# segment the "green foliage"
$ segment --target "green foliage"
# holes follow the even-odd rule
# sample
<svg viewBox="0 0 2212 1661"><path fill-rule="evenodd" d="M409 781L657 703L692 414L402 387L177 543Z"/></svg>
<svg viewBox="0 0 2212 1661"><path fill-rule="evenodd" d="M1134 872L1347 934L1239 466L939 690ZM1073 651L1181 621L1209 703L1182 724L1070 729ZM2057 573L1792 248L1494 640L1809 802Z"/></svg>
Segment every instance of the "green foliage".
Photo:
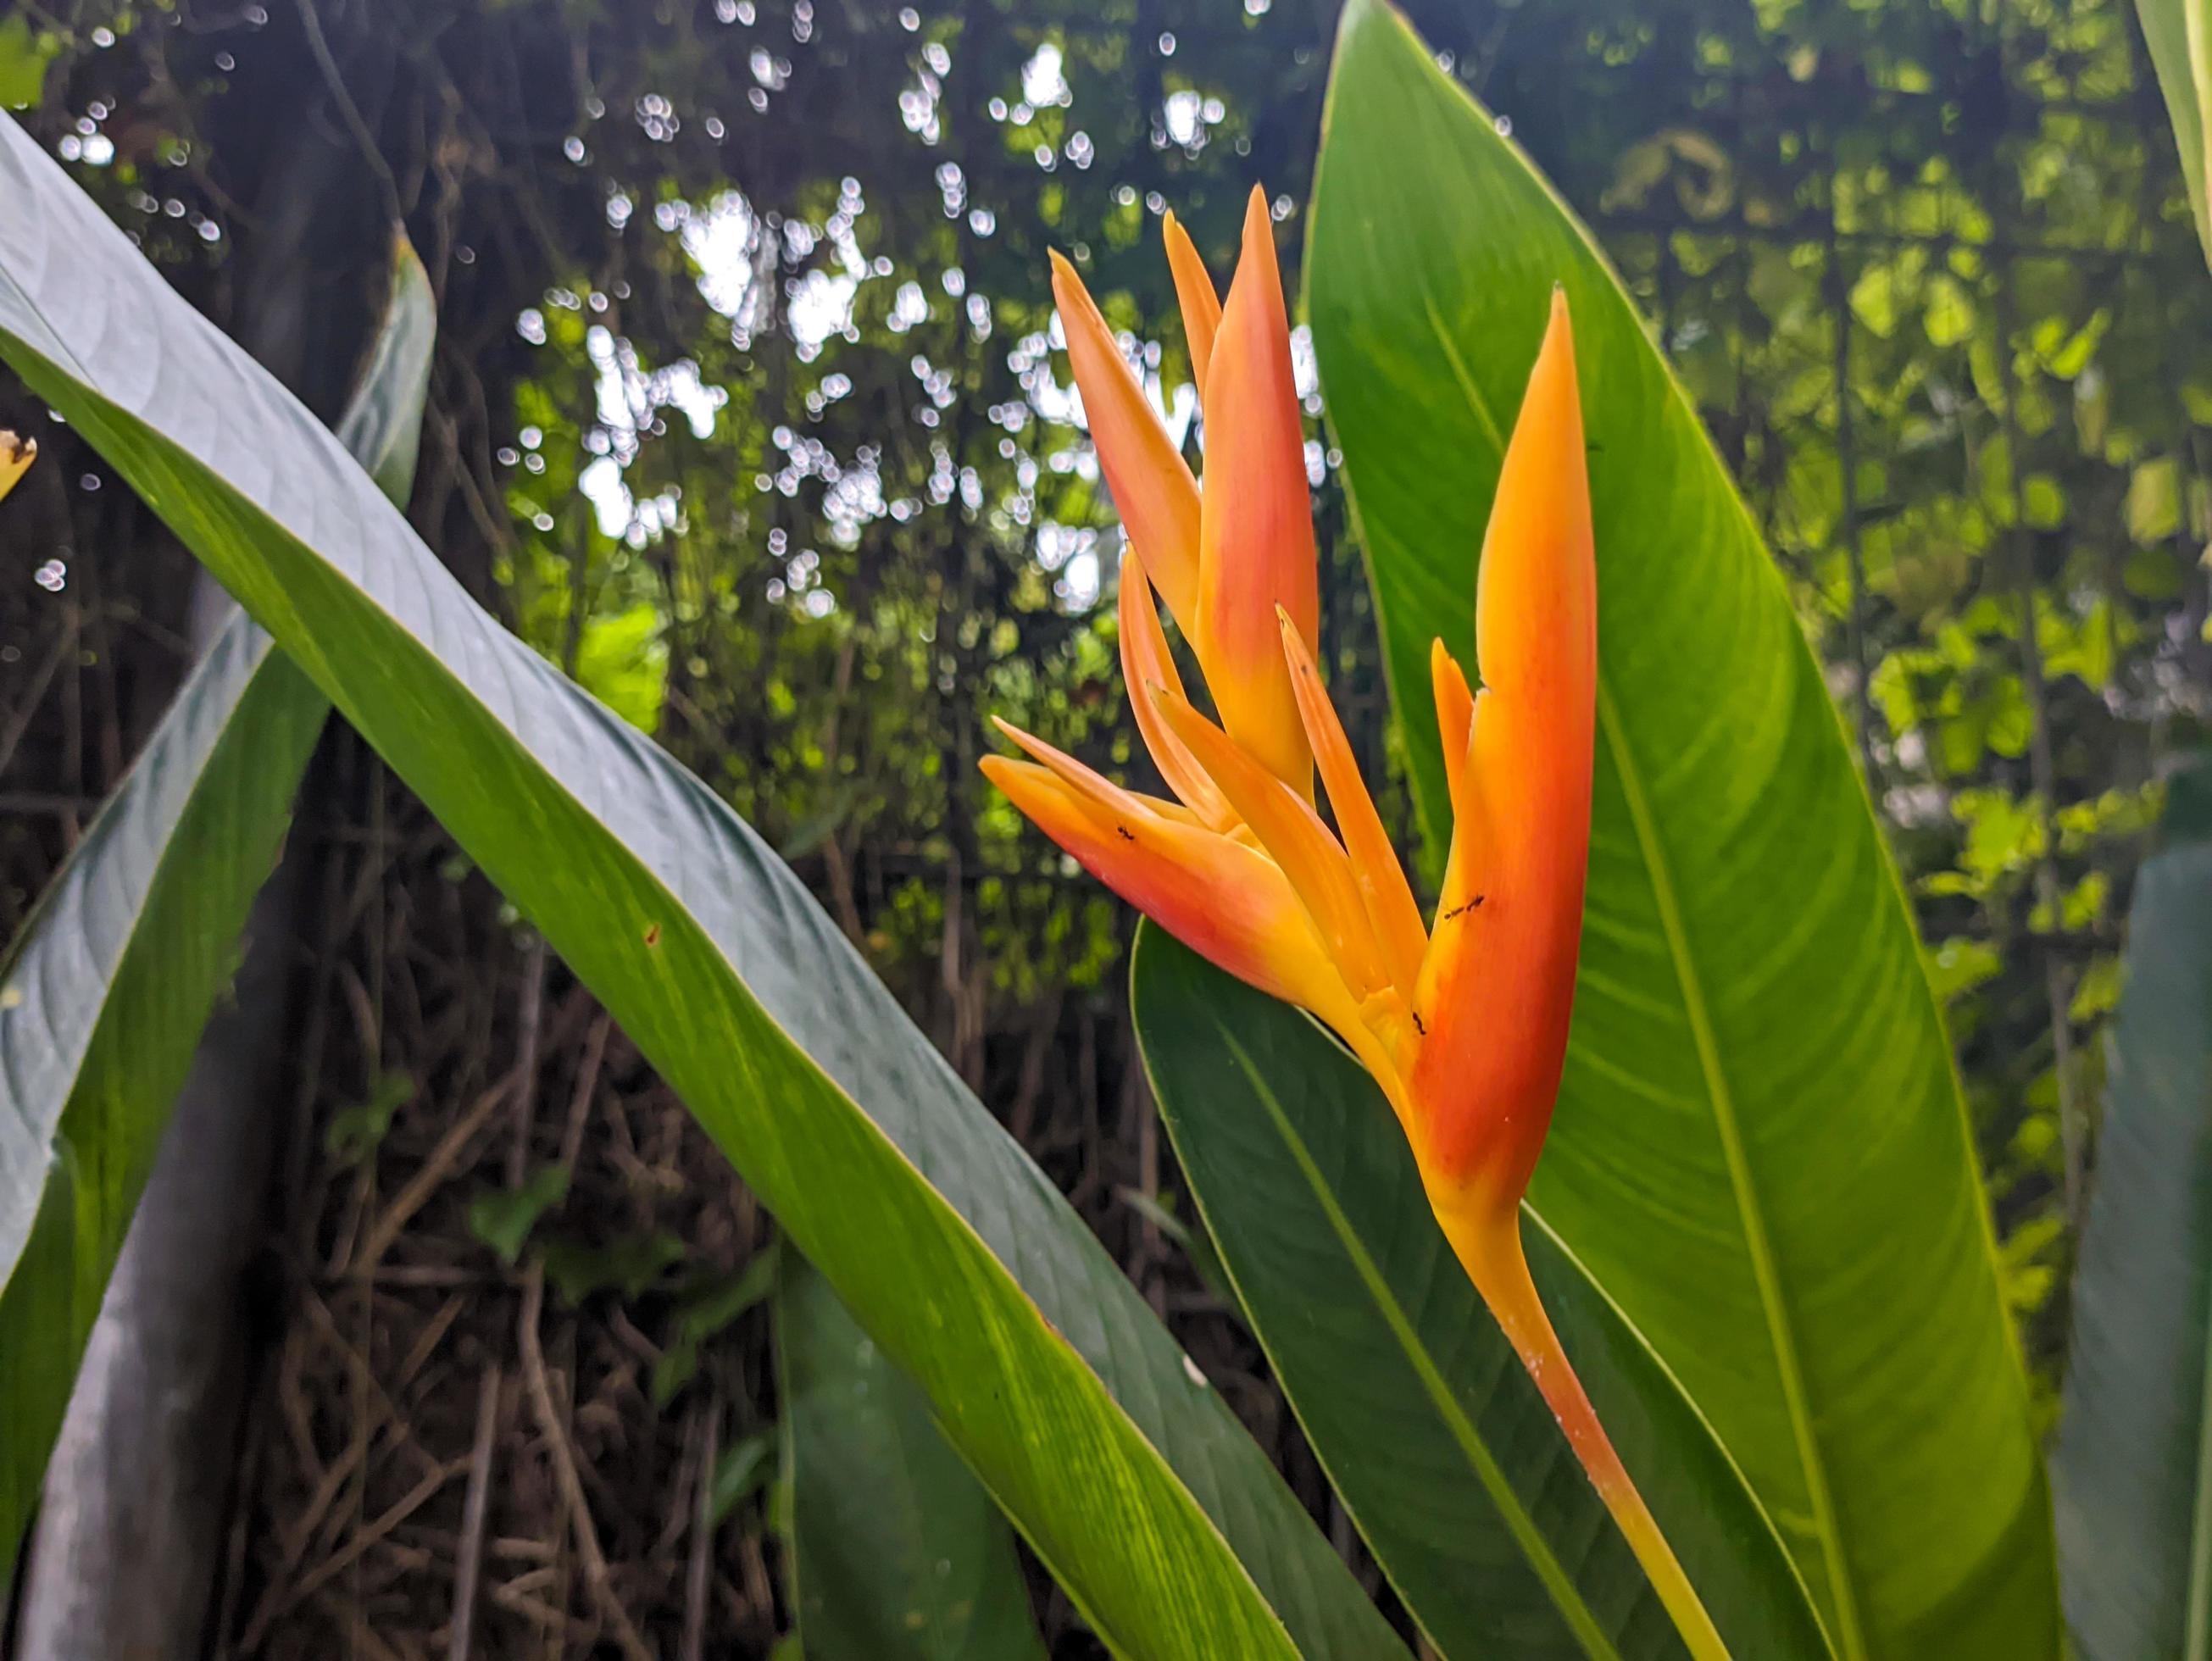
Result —
<svg viewBox="0 0 2212 1661"><path fill-rule="evenodd" d="M781 1256L773 1249L757 1254L738 1275L692 1289L678 1304L675 1315L675 1336L653 1371L650 1391L656 1405L665 1406L695 1377L702 1348L749 1311L763 1302L775 1290Z"/></svg>
<svg viewBox="0 0 2212 1661"><path fill-rule="evenodd" d="M519 1188L482 1191L471 1202L468 1215L470 1232L493 1250L508 1264L514 1264L544 1212L559 1206L568 1195L570 1172L565 1165L544 1166Z"/></svg>
<svg viewBox="0 0 2212 1661"><path fill-rule="evenodd" d="M950 1450L931 1421L929 1404L844 1310L825 1281L801 1259L790 1257L775 1297L781 1431L790 1488L787 1574L801 1641L811 1661L1042 1661L1043 1656L1012 1530L991 1498Z"/></svg>
<svg viewBox="0 0 2212 1661"><path fill-rule="evenodd" d="M71 855L0 964L0 1350L18 1360L0 1375L0 1570L11 1572L87 1338L209 1013L236 968L240 931L289 827L294 794L328 711L327 701L244 613L234 612L179 694L131 772ZM395 491L410 478L436 315L404 235L395 240L395 282L370 368L343 423L353 457ZM414 1087L403 1074L383 1076L369 1099L331 1122L329 1152L350 1163L372 1151Z"/></svg>
<svg viewBox="0 0 2212 1661"><path fill-rule="evenodd" d="M62 49L61 39L51 30L34 27L28 15L19 12L0 21L0 106L13 110L33 109L41 102L47 69Z"/></svg>
<svg viewBox="0 0 2212 1661"><path fill-rule="evenodd" d="M2055 1461L2057 1510L2069 1626L2082 1661L2150 1656L2203 1656L2212 1643L2212 1396L2206 1359L2212 1345L2212 842L2185 827L2142 867L2130 922L2126 983L2113 1035L2112 1092L2101 1137L2098 1182L2081 1248L2065 1405Z"/></svg>
<svg viewBox="0 0 2212 1661"><path fill-rule="evenodd" d="M1157 205L1175 205L1222 272L1243 191L1258 179L1301 216L1333 8L986 3L898 27L894 3L817 8L806 42L784 0L723 26L708 7L394 0L318 9L357 92L398 74L385 146L452 317L418 523L472 581L477 550L497 560L490 600L538 648L676 751L786 855L988 1103L1015 1101L1025 1035L1066 1011L1037 1071L1030 1147L1091 1204L1135 1175L1133 1149L1070 1152L1086 1090L1111 1092L1121 1056L1113 999L1127 919L973 779L982 711L995 709L1144 783L1112 672L1111 517L1048 342L1043 248L1070 246L1174 400L1189 376L1158 252ZM1970 6L1567 3L1535 27L1516 8L1410 0L1425 30L1590 222L1689 389L1784 571L1898 846L1964 1073L2001 1242L2002 1286L2047 1398L2069 1317L2054 1034L2044 967L2058 964L2078 1103L2092 1104L2157 758L2204 733L2204 423L2212 422L2212 299L2185 179L2124 0ZM242 325L284 289L258 283L292 138L337 125L288 31L207 12L182 31L118 0L48 0L71 33L43 80L40 141L74 159L83 120L117 147L73 171L195 304ZM1334 678L1375 777L1417 753L1391 728L1334 470L1319 490ZM2039 636L2057 618L2092 654L2088 678L2057 671L2039 701L2021 677L2019 596L2032 587ZM93 721L80 747L25 743L10 787L70 792L106 772ZM90 513L75 525L122 616L158 619L162 582L118 595L131 552ZM81 687L93 714L107 665L128 662L123 685L167 684L166 649L131 621ZM0 624L35 662L39 626L92 599L83 586L52 602L21 584ZM800 327L787 301L856 271L850 333ZM2048 931L2035 865L2046 856L2087 922ZM1026 107L1025 70L1042 46L1059 49L1065 94ZM66 843L60 834L5 891L13 922ZM1984 818L2032 826L2039 804L2060 824L2003 854ZM1221 118L1167 132L1165 98L1218 99ZM672 136L632 117L648 94L681 114ZM748 66L755 46L789 68L771 96ZM358 162L337 179L374 216L376 181ZM911 283L928 314L894 326L895 295ZM708 421L670 399L694 369ZM656 1315L685 1279L665 1266L652 1278ZM927 131L901 116L933 74ZM449 1111L429 1074L412 1116Z"/></svg>
<svg viewBox="0 0 2212 1661"><path fill-rule="evenodd" d="M556 1233L545 1240L537 1254L548 1281L565 1301L574 1306L599 1293L611 1293L631 1300L658 1287L686 1255L685 1243L668 1232L656 1231L647 1232L623 1232L600 1238L572 1232Z"/></svg>
<svg viewBox="0 0 2212 1661"><path fill-rule="evenodd" d="M1133 956L1133 1000L1147 1066L1182 1165L1270 1360L1339 1494L1423 1630L1444 1655L1677 1655L1681 1640L1595 1492L1583 1482L1556 1422L1431 1220L1419 1171L1389 1105L1358 1065L1304 1014L1234 981L1149 925ZM1831 1653L1806 1590L1779 1538L1711 1429L1633 1327L1532 1212L1522 1228L1544 1302L1607 1431L1735 1654L1821 1658Z"/></svg>
<svg viewBox="0 0 2212 1661"><path fill-rule="evenodd" d="M1589 453L1601 595L1598 762L1582 970L1565 1081L1532 1201L1685 1384L1778 1522L1844 1656L1897 1652L2017 1658L2055 1652L2057 1621L2046 1495L1948 1047L1898 883L1815 661L1735 490L1625 294L1558 198L1394 15L1358 0L1347 10L1313 206L1308 300L1323 383L1361 520L1425 830L1440 837L1448 812L1425 666L1437 633L1474 672L1473 572L1504 443L1555 282L1572 303Z"/></svg>
<svg viewBox="0 0 2212 1661"><path fill-rule="evenodd" d="M776 1439L767 1433L755 1433L719 1452L711 1481L708 1510L713 1522L718 1525L726 1521L736 1507L765 1486L775 1471L778 1453Z"/></svg>
<svg viewBox="0 0 2212 1661"><path fill-rule="evenodd" d="M333 1114L325 1129L324 1149L333 1160L344 1165L357 1165L370 1158L388 1134L395 1114L416 1094L414 1080L405 1074L395 1071L384 1074L367 1098Z"/></svg>

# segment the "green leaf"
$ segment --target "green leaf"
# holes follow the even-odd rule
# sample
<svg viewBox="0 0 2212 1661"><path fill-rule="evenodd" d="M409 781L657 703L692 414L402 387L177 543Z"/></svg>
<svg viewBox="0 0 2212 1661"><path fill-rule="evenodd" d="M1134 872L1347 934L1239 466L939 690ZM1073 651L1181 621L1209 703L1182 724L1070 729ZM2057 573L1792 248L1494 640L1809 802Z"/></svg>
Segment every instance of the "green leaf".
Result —
<svg viewBox="0 0 2212 1661"><path fill-rule="evenodd" d="M626 1300L637 1299L653 1287L686 1254L683 1240L666 1232L622 1233L601 1241L556 1232L544 1243L538 1254L547 1277L564 1301L574 1306L602 1292L615 1292Z"/></svg>
<svg viewBox="0 0 2212 1661"><path fill-rule="evenodd" d="M581 629L576 662L577 681L632 725L648 734L657 730L665 695L667 648L661 638L661 616L653 603L641 601L619 612L588 618Z"/></svg>
<svg viewBox="0 0 2212 1661"><path fill-rule="evenodd" d="M1412 1153L1383 1096L1355 1061L1303 1013L1235 981L1149 924L1135 950L1132 993L1143 1055L1179 1159L1275 1372L1339 1493L1420 1626L1444 1655L1646 1657L1681 1654L1680 1640L1542 1401L1435 1226ZM1819 1657L1830 1653L1803 1584L1773 1528L1708 1426L1642 1339L1532 1211L1522 1229L1545 1303L1605 1426L1735 1654L1770 1658Z"/></svg>
<svg viewBox="0 0 2212 1661"><path fill-rule="evenodd" d="M2058 1535L2068 1623L2082 1661L2212 1656L2212 842L2191 837L2173 842L2145 861L2136 879L2097 1171L2074 1290L2071 1354L2054 1468Z"/></svg>
<svg viewBox="0 0 2212 1661"><path fill-rule="evenodd" d="M712 1523L718 1526L726 1521L737 1506L765 1486L774 1472L778 1450L775 1436L763 1431L747 1437L720 1452L711 1478L708 1502Z"/></svg>
<svg viewBox="0 0 2212 1661"><path fill-rule="evenodd" d="M333 1159L349 1165L359 1165L374 1154L388 1132L397 1110L413 1098L414 1081L406 1073L395 1071L383 1074L368 1099L343 1108L334 1114L323 1135L325 1152ZM305 696L316 697L310 688Z"/></svg>
<svg viewBox="0 0 2212 1661"><path fill-rule="evenodd" d="M419 454L421 430L435 346L435 303L428 272L403 231L394 231L383 321L361 378L359 392L336 428L337 437L391 502L404 508L411 493Z"/></svg>
<svg viewBox="0 0 2212 1661"><path fill-rule="evenodd" d="M650 1391L656 1406L664 1407L696 1376L701 1348L750 1310L763 1301L775 1291L781 1254L772 1248L757 1254L737 1275L717 1281L686 1297L677 1311L675 1338L653 1368Z"/></svg>
<svg viewBox="0 0 2212 1661"><path fill-rule="evenodd" d="M1308 301L1322 377L1365 544L1424 829L1441 846L1449 812L1425 665L1435 632L1473 668L1474 567L1503 452L1557 282L1572 305L1588 432L1600 581L1600 730L1582 972L1563 1093L1533 1195L1538 1208L1680 1379L1746 1473L1806 1574L1841 1654L2035 1658L2055 1652L2058 1625L2047 1496L1955 1072L1900 889L1819 669L1750 518L1618 283L1572 216L1397 17L1371 0L1346 11L1311 216Z"/></svg>
<svg viewBox="0 0 2212 1661"><path fill-rule="evenodd" d="M796 1256L787 1258L775 1302L780 1412L791 1482L790 1575L801 1640L812 1661L1039 1661L1046 1653L1033 1618L1014 1536L989 1495L961 1463L931 1420L928 1402L858 1326L822 1276Z"/></svg>
<svg viewBox="0 0 2212 1661"><path fill-rule="evenodd" d="M2190 204L2209 262L2212 264L2212 204L2208 204L2207 189L2212 183L2212 167L2208 167L2208 143L2212 143L2212 5L2206 0L2136 0L2145 39L2172 125Z"/></svg>
<svg viewBox="0 0 2212 1661"><path fill-rule="evenodd" d="M62 36L48 29L33 32L29 19L20 12L0 21L0 106L16 110L36 108L41 101L46 71L63 46Z"/></svg>
<svg viewBox="0 0 2212 1661"><path fill-rule="evenodd" d="M250 906L282 847L299 782L329 709L328 702L248 618L232 615L0 964L0 1589L15 1559L94 1319L208 1015L234 970ZM360 460L391 479L410 471L434 320L427 283L395 289L369 373L344 421ZM412 1082L399 1074L331 1128L354 1150L379 1140ZM413 423L395 417L407 399L418 406ZM373 405L388 413L373 423L360 413ZM402 263L420 266L401 239Z"/></svg>
<svg viewBox="0 0 2212 1661"><path fill-rule="evenodd" d="M951 1439L1109 1644L1126 1653L1177 1657L1388 1654L1395 1640L1271 1463L1186 1359L1070 1207L963 1086L784 865L708 788L485 615L297 404L173 295L127 241L11 122L0 125L0 353L93 443L264 624L605 1003L886 1352L921 1384Z"/></svg>
<svg viewBox="0 0 2212 1661"><path fill-rule="evenodd" d="M560 1204L567 1196L570 1177L568 1166L556 1164L542 1168L517 1189L487 1189L474 1197L467 1210L471 1233L496 1251L504 1262L514 1264L544 1212Z"/></svg>
<svg viewBox="0 0 2212 1661"><path fill-rule="evenodd" d="M1133 1188L1121 1187L1115 1189L1116 1196L1182 1250L1206 1289L1228 1311L1244 1318L1236 1292L1217 1249L1202 1220L1189 1223L1178 1216L1171 1205Z"/></svg>

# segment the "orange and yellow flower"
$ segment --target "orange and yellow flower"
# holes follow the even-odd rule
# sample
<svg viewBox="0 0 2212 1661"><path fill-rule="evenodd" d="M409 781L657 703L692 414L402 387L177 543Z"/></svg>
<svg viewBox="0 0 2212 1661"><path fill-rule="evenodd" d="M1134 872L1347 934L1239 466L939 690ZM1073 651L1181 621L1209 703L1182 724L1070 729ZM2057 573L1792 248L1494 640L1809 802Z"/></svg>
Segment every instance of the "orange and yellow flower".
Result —
<svg viewBox="0 0 2212 1661"><path fill-rule="evenodd" d="M1543 1146L1564 1067L1577 969L1589 833L1597 672L1596 569L1571 322L1558 294L1508 448L1474 579L1479 693L1439 640L1431 660L1455 824L1442 896L1425 922L1316 669L1317 569L1284 298L1265 198L1255 190L1244 222L1242 255L1225 303L1171 214L1164 232L1204 416L1204 484L1193 477L1072 265L1054 256L1053 286L1100 465L1127 534L1118 595L1121 661L1140 733L1175 800L1133 794L1039 739L998 723L1030 759L989 757L983 770L1028 817L1108 886L1223 969L1315 1014L1345 1042L1379 1083L1407 1136L1437 1220L1698 1656L1725 1654L1715 1629L1604 1433L1538 1299L1522 1255L1518 1208ZM1153 601L1155 592L1173 615L1202 669L1218 722L1187 697ZM1316 811L1316 770L1335 826Z"/></svg>

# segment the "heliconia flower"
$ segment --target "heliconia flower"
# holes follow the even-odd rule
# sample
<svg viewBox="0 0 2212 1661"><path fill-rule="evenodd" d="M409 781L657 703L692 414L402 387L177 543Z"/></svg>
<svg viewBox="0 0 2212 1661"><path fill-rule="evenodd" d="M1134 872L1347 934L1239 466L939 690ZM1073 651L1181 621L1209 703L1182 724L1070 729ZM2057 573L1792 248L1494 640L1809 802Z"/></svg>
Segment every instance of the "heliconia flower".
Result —
<svg viewBox="0 0 2212 1661"><path fill-rule="evenodd" d="M20 439L12 430L0 429L0 499L4 499L28 469L39 453L35 441Z"/></svg>
<svg viewBox="0 0 2212 1661"><path fill-rule="evenodd" d="M1225 970L1310 1013L1338 1035L1376 1080L1403 1126L1439 1226L1548 1404L1696 1657L1726 1656L1717 1631L1599 1423L1539 1300L1522 1250L1518 1211L1547 1136L1565 1064L1578 957L1589 839L1598 671L1596 566L1571 320L1558 292L1504 460L1474 582L1480 692L1438 640L1431 669L1454 818L1447 870L1432 924L1425 922L1316 669L1317 573L1285 307L1264 197L1254 192L1236 278L1224 304L1182 226L1168 216L1165 238L1205 415L1203 484L1195 483L1071 265L1055 257L1053 283L1100 463L1127 532L1117 616L1122 672L1140 734L1176 800L1133 794L1033 736L999 725L1032 760L992 756L983 770L1030 819L1115 891ZM1188 697L1152 598L1157 586L1195 654L1219 722ZM1314 805L1316 767L1334 829Z"/></svg>

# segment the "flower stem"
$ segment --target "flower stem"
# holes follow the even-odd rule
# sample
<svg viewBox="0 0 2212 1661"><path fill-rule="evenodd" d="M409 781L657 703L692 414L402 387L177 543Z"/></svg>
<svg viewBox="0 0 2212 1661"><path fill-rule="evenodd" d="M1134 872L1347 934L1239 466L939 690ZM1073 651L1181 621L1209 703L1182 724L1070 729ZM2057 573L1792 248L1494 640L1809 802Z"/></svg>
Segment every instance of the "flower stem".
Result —
<svg viewBox="0 0 2212 1661"><path fill-rule="evenodd" d="M1696 1661L1728 1661L1729 1652L1715 1625L1609 1439L1570 1363L1537 1293L1526 1262L1516 1205L1487 1215L1468 1212L1441 1217L1457 1256L1545 1400Z"/></svg>

